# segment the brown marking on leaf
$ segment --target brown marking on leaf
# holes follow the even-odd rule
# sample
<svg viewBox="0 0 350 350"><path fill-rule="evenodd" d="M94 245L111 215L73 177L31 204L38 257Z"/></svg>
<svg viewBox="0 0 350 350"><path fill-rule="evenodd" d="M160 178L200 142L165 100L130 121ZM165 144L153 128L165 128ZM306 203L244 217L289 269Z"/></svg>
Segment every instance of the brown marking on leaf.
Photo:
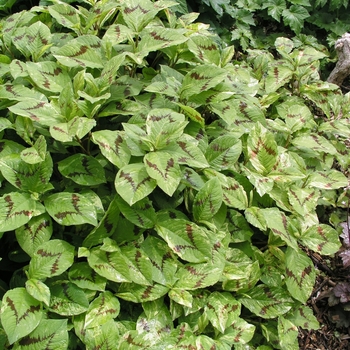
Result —
<svg viewBox="0 0 350 350"><path fill-rule="evenodd" d="M169 40L159 35L154 31L149 34L156 40L165 42L169 42Z"/></svg>
<svg viewBox="0 0 350 350"><path fill-rule="evenodd" d="M147 287L143 293L141 297L143 299L148 299L150 296L151 291L153 290L154 286L150 285L151 286L147 286Z"/></svg>
<svg viewBox="0 0 350 350"><path fill-rule="evenodd" d="M151 162L148 160L146 160L146 162L149 167L154 169L155 170L165 179L166 177L161 171L156 164Z"/></svg>
<svg viewBox="0 0 350 350"><path fill-rule="evenodd" d="M39 102L38 104L32 107L25 108L26 111L38 109L45 106L45 102ZM35 117L38 119L36 116Z"/></svg>
<svg viewBox="0 0 350 350"><path fill-rule="evenodd" d="M76 57L82 55L87 52L88 48L88 46L84 45L83 45L79 48L81 49L74 54L69 57Z"/></svg>
<svg viewBox="0 0 350 350"><path fill-rule="evenodd" d="M45 81L43 85L45 88L50 89L50 83L48 79L45 79Z"/></svg>
<svg viewBox="0 0 350 350"><path fill-rule="evenodd" d="M217 48L217 44L216 46L213 42L213 44L207 46L205 45L199 45L197 46L204 50L211 51L219 49Z"/></svg>
<svg viewBox="0 0 350 350"><path fill-rule="evenodd" d="M53 126L53 128L54 130L64 134L68 135L68 133L62 129L56 126Z"/></svg>
<svg viewBox="0 0 350 350"><path fill-rule="evenodd" d="M57 76L61 73L62 73L62 69L58 67L54 69L54 75Z"/></svg>
<svg viewBox="0 0 350 350"><path fill-rule="evenodd" d="M126 7L123 12L126 14L129 14L137 10L138 9L144 14L146 14L150 11L143 8L139 5L138 5L132 8L131 7L129 8Z"/></svg>

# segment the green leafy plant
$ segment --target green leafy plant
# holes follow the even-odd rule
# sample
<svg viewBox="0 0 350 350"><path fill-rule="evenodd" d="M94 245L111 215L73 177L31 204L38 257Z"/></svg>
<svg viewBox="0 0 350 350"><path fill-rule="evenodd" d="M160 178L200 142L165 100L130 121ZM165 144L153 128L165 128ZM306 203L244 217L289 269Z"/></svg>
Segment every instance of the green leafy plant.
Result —
<svg viewBox="0 0 350 350"><path fill-rule="evenodd" d="M350 133L346 115L350 109L349 95L342 95L337 86L321 81L318 74L319 62L326 54L309 45L296 47L288 38L278 38L275 44L279 56L276 60L268 51L250 50L246 62L233 61L235 50L211 33L209 26L196 21L198 14L185 12L182 6L170 1L115 1L85 1L78 6L62 3L38 7L9 16L2 21L1 112L0 169L1 173L0 222L2 245L12 246L0 268L11 271L9 280L2 279L1 323L0 342L4 348L25 349L49 348L126 349L235 349L298 348L298 328L315 329L320 325L306 306L317 272L306 250L333 256L340 248L339 234L322 212L335 207L342 211L348 180L344 174L349 165L348 150L344 144ZM17 269L10 270L15 260Z"/></svg>

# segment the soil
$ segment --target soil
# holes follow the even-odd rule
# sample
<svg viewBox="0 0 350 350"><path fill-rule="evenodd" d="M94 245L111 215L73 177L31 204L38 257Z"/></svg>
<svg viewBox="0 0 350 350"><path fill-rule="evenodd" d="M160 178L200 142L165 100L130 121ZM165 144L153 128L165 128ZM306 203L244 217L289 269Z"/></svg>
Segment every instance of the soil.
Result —
<svg viewBox="0 0 350 350"><path fill-rule="evenodd" d="M314 262L315 266L319 271L314 288L313 292L308 302L320 324L319 330L310 330L299 329L299 348L303 350L350 350L350 311L346 311L350 304L350 290L346 292L345 298L347 302L342 303L340 298L335 297L335 291L342 287L350 287L350 267L344 268L341 258L338 255L331 259L328 257L323 257L309 251L309 255Z"/></svg>

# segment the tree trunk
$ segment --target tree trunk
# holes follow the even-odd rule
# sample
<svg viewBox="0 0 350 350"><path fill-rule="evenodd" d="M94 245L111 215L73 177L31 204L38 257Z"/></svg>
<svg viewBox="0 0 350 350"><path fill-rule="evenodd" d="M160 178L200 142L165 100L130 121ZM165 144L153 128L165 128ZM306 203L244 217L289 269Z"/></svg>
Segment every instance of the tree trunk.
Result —
<svg viewBox="0 0 350 350"><path fill-rule="evenodd" d="M335 67L329 76L327 80L328 82L333 83L339 86L341 86L345 78L350 75L350 33L345 33L341 38L336 41L335 48L337 52L338 56L338 61Z"/></svg>

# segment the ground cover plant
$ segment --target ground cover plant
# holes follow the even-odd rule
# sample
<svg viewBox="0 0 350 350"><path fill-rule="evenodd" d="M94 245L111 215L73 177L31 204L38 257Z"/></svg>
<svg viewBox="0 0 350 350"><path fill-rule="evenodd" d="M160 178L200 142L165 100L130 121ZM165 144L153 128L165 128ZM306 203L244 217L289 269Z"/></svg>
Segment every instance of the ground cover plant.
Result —
<svg viewBox="0 0 350 350"><path fill-rule="evenodd" d="M338 86L322 81L319 75L320 61L327 58L327 49L279 36L274 42L274 53L257 48L247 50L245 59L235 60L235 47L228 45L193 13L174 1L85 1L67 2L43 2L38 6L4 17L1 23L0 150L1 320L0 343L2 348L25 349L298 349L298 328L317 329L320 325L307 304L318 273L308 253L332 256L339 251L348 202L347 185L350 96L341 92Z"/></svg>

